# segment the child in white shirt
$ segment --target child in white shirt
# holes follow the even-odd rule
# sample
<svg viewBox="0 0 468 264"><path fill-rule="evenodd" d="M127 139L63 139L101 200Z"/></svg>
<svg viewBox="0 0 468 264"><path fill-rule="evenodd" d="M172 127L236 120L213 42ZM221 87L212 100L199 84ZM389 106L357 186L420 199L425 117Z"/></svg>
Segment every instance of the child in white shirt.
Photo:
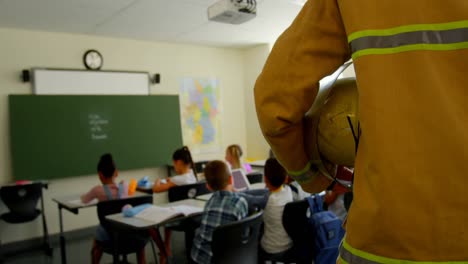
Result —
<svg viewBox="0 0 468 264"><path fill-rule="evenodd" d="M166 179L161 180L160 178L156 179L153 186L153 192L157 193L164 192L168 191L172 187L196 183L197 181L196 176L196 172L192 156L188 147L184 146L174 152L172 157L174 169L177 175ZM171 230L165 228L164 235L164 240L160 237L159 232L153 232L152 230L153 241L154 239L161 252L161 247L165 247L165 251L168 257L171 255L171 249L170 245L171 237ZM160 263L165 264L167 260L166 256L162 253L160 256Z"/></svg>
<svg viewBox="0 0 468 264"><path fill-rule="evenodd" d="M261 250L260 255L266 256L267 259L271 259L285 254L293 245L292 241L284 229L282 222L282 217L285 205L293 200L291 189L286 185L284 185L287 175L286 170L280 165L276 159L271 158L266 161L265 168L265 183L270 192L269 198L263 214L264 222L264 233L261 242Z"/></svg>
<svg viewBox="0 0 468 264"><path fill-rule="evenodd" d="M196 183L197 182L195 169L192 157L188 147L184 146L174 152L172 157L174 169L178 175L162 180L160 178L156 179L156 180L153 186L153 192L157 193L166 191L173 187L178 186Z"/></svg>

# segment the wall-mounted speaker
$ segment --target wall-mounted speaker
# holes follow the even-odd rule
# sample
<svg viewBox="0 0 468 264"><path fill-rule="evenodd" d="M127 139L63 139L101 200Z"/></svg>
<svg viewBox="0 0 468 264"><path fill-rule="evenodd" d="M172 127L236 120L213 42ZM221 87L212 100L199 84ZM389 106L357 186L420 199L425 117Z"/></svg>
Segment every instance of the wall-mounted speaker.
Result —
<svg viewBox="0 0 468 264"><path fill-rule="evenodd" d="M25 83L30 81L31 80L30 71L25 69L23 71L22 69L21 78L22 82L24 82Z"/></svg>
<svg viewBox="0 0 468 264"><path fill-rule="evenodd" d="M152 84L159 84L160 82L160 74L158 73L154 74L150 79Z"/></svg>

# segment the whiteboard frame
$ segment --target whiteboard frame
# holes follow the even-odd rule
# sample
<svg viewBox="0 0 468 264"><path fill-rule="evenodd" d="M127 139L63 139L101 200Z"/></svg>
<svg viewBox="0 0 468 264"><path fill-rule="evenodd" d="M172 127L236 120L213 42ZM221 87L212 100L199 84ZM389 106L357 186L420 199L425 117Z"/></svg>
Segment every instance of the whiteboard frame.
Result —
<svg viewBox="0 0 468 264"><path fill-rule="evenodd" d="M32 93L36 95L150 95L150 76L148 72L132 71L111 71L71 69L49 68L31 68L31 77Z"/></svg>

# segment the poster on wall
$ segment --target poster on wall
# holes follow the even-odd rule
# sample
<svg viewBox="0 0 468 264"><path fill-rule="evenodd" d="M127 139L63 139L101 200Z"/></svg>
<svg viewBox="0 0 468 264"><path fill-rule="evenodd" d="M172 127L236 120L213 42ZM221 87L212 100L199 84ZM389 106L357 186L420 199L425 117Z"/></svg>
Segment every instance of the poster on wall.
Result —
<svg viewBox="0 0 468 264"><path fill-rule="evenodd" d="M180 96L181 118L184 144L188 145L193 153L204 153L217 152L221 150L221 135L220 96L219 81L215 78L194 78L186 77L181 79Z"/></svg>

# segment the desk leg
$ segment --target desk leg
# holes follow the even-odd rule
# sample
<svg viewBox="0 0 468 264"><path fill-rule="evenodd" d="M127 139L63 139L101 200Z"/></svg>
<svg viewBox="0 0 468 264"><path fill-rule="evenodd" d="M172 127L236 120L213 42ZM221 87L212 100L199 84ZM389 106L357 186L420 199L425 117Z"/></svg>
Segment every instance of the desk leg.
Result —
<svg viewBox="0 0 468 264"><path fill-rule="evenodd" d="M118 264L119 262L118 245L119 247L118 240L118 231L114 231L113 242L113 264Z"/></svg>
<svg viewBox="0 0 468 264"><path fill-rule="evenodd" d="M59 204L58 209L59 207L59 215L60 233L60 244L61 258L61 262L62 264L66 264L67 263L66 254L65 239L63 229L62 209L62 208Z"/></svg>

